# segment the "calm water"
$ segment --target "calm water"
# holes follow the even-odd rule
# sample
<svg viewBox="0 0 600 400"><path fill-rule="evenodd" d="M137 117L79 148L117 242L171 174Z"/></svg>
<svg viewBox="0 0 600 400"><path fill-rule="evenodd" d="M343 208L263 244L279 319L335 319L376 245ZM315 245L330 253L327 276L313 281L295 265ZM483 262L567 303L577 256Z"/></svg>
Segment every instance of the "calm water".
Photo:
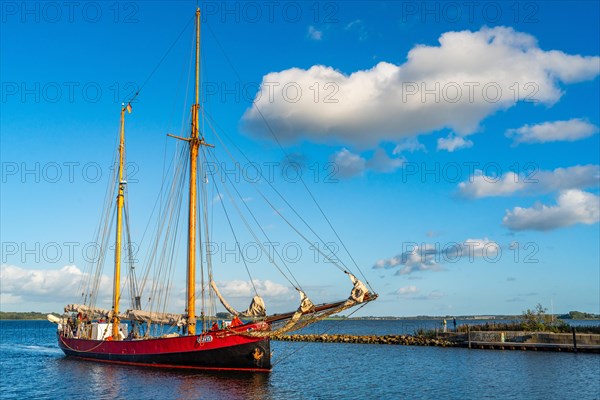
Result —
<svg viewBox="0 0 600 400"><path fill-rule="evenodd" d="M103 364L67 359L57 347L54 326L44 321L0 321L0 399L7 399L226 399L334 399L471 398L596 399L600 398L600 355L507 351L490 351L401 346L273 342L273 359L277 364L272 373L215 373L171 371ZM424 321L325 321L318 327L312 328L310 332L391 334L408 333L409 324L426 328ZM430 321L434 327L439 321Z"/></svg>

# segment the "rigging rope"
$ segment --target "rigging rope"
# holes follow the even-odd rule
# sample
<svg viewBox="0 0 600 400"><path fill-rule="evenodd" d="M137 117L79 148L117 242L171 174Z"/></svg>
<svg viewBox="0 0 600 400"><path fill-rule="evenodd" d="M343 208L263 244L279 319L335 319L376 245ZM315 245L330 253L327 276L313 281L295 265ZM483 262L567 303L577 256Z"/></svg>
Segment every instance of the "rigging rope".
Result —
<svg viewBox="0 0 600 400"><path fill-rule="evenodd" d="M274 253L276 253L285 266L291 277L291 279L284 273L269 253L251 228L247 221L243 216L237 205L233 199L226 186L224 187L231 199L240 217L244 223L263 253L269 258L269 262L274 265L286 280L296 289L301 289L301 286L291 271L278 251L274 247ZM244 205L263 234L266 238L268 242L271 242L269 238L254 214L243 200L243 198L229 177L226 174L227 179ZM213 151L208 151L214 161L218 166L218 160ZM212 182L215 186L216 183Z"/></svg>
<svg viewBox="0 0 600 400"><path fill-rule="evenodd" d="M217 186L215 186L217 193L218 198L221 205L232 233L242 259L251 284L256 295L258 295L256 288L249 269L245 258L241 249L241 247L234 230L230 219L226 209L224 203L223 199Z"/></svg>
<svg viewBox="0 0 600 400"><path fill-rule="evenodd" d="M322 238L314 230L290 203L285 198L262 173L259 169L258 172L261 177L269 186L285 203L319 240L327 250L328 248L332 254L334 253ZM260 195L281 218L295 231L305 240L307 244L312 245L313 243L304 235L272 204L258 187L255 182L251 182L254 188ZM207 113L209 125L210 125L217 138L235 165L239 165L239 163L227 147L212 125L211 120L219 127L215 120ZM317 247L315 250L331 263L338 267L342 272L346 272L347 268L344 264L342 260L333 258L326 254ZM241 149L229 138L227 134L223 131L226 137L231 141L233 145L242 155L248 162L251 162ZM338 264L339 261L342 265Z"/></svg>
<svg viewBox="0 0 600 400"><path fill-rule="evenodd" d="M310 344L310 342L306 342L301 345L295 350L286 355L286 354L282 355L279 359L273 360L272 365L273 367L291 356L295 354ZM348 315L345 319L347 319L367 304L368 303L363 303L357 308L349 314ZM335 325L333 323L329 328L322 332L321 334L325 334L325 333L330 331ZM341 322L341 320L340 319L337 323ZM297 343L295 342L289 342L292 343Z"/></svg>
<svg viewBox="0 0 600 400"><path fill-rule="evenodd" d="M182 30L170 46L146 79L139 88L126 103L128 104L134 101L137 97L141 91L153 76L158 69L162 64L165 59L175 45L179 40L183 34L188 28L191 22L195 19L195 15L189 19Z"/></svg>
<svg viewBox="0 0 600 400"><path fill-rule="evenodd" d="M302 176L300 175L300 180L321 213L334 233L336 237L340 242L364 280L367 285L371 288L371 286L363 272L360 268L337 232L323 210L318 203L316 199L306 184ZM291 159L281 144L267 120L256 103L257 102L252 102L253 107L257 110L268 130L280 149L287 159ZM227 55L217 36L212 30L210 24L206 23L215 41L230 67L233 71L240 82L242 82L241 76ZM326 243L322 241L325 246L329 249ZM344 263L340 260L342 264Z"/></svg>

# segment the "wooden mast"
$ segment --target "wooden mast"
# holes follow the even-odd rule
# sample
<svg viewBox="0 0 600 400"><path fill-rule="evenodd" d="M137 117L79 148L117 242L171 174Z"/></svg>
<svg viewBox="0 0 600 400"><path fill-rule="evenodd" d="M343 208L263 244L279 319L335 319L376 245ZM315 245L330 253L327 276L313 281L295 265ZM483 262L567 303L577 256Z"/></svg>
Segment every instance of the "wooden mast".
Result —
<svg viewBox="0 0 600 400"><path fill-rule="evenodd" d="M188 236L188 260L187 283L187 308L188 330L188 335L195 335L196 331L195 296L196 254L196 230L197 208L197 162L200 139L198 122L199 100L199 75L200 71L199 67L200 59L200 8L196 9L196 53L195 76L195 102L192 106L192 128L189 142L190 146L190 170L189 193L189 213Z"/></svg>
<svg viewBox="0 0 600 400"><path fill-rule="evenodd" d="M126 107L123 105L121 110L120 123L119 161L118 173L119 185L117 200L117 221L115 247L115 265L114 276L113 301L112 336L113 340L119 340L119 317L120 281L121 259L121 251L122 245L121 240L122 236L122 232L124 197L124 191L126 183L123 178L125 147L124 122Z"/></svg>

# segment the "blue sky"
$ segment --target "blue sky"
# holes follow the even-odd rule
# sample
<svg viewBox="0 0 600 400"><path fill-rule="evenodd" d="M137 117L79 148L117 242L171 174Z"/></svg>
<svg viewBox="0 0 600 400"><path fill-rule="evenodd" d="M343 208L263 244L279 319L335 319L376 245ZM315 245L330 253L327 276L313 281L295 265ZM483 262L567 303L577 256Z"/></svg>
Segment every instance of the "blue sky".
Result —
<svg viewBox="0 0 600 400"><path fill-rule="evenodd" d="M281 171L286 155L301 163L303 178L381 299L359 311L363 315L516 314L539 303L558 312L573 310L600 312L599 149L600 35L598 2L480 2L474 7L457 2L390 2L203 2L203 88L206 112L265 174L274 165L273 182L327 242L336 239L300 183ZM1 310L58 311L65 302L76 301L76 288L85 265L84 248L94 239L117 139L120 103L141 88L127 121L129 189L133 242L141 239L159 189L165 165L176 146L166 133L187 135L191 89L188 79L192 33L190 24L197 2L91 2L68 6L60 2L2 2L0 66L2 86L0 125L2 169L1 214L2 269ZM287 230L284 223L263 206L242 175L246 198L272 239L303 254L290 264L297 279L316 302L344 298L349 290L348 280L331 264L313 261L314 252ZM224 250L231 237L217 213L215 278L239 308L247 304L251 296L243 266ZM273 312L296 308L297 298L285 280L260 259L251 266ZM177 262L175 278L183 278L182 255ZM154 69L183 29L183 33L153 74ZM205 124L207 140L219 143ZM227 161L226 153L217 146L220 161ZM240 238L251 249L252 237ZM110 265L103 271L108 279L112 274Z"/></svg>

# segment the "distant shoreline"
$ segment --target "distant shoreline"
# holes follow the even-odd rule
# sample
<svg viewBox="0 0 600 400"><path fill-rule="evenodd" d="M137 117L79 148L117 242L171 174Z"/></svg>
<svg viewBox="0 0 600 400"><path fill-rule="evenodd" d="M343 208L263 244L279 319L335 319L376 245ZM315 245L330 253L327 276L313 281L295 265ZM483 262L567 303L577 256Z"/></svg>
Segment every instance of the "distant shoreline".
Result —
<svg viewBox="0 0 600 400"><path fill-rule="evenodd" d="M420 315L422 316L398 317L390 316L378 317L374 316L360 317L354 317L348 318L341 316L327 318L327 320L351 320L358 321L363 320L367 321L400 320L450 320L454 319L461 320L488 320L492 321L505 320L514 320L522 318L522 315L462 315L430 316ZM46 315L51 314L59 316L62 314L54 312L47 313L37 312L8 312L0 311L0 320L46 320ZM567 320L571 319L584 320L598 320L600 316L594 315L593 317L581 318L572 318L567 314L555 314L554 318Z"/></svg>
<svg viewBox="0 0 600 400"><path fill-rule="evenodd" d="M54 314L52 315L60 316L60 314L53 312L48 313L34 312L6 312L0 311L0 320L10 320L14 321L19 320L47 320L46 316L49 314Z"/></svg>

